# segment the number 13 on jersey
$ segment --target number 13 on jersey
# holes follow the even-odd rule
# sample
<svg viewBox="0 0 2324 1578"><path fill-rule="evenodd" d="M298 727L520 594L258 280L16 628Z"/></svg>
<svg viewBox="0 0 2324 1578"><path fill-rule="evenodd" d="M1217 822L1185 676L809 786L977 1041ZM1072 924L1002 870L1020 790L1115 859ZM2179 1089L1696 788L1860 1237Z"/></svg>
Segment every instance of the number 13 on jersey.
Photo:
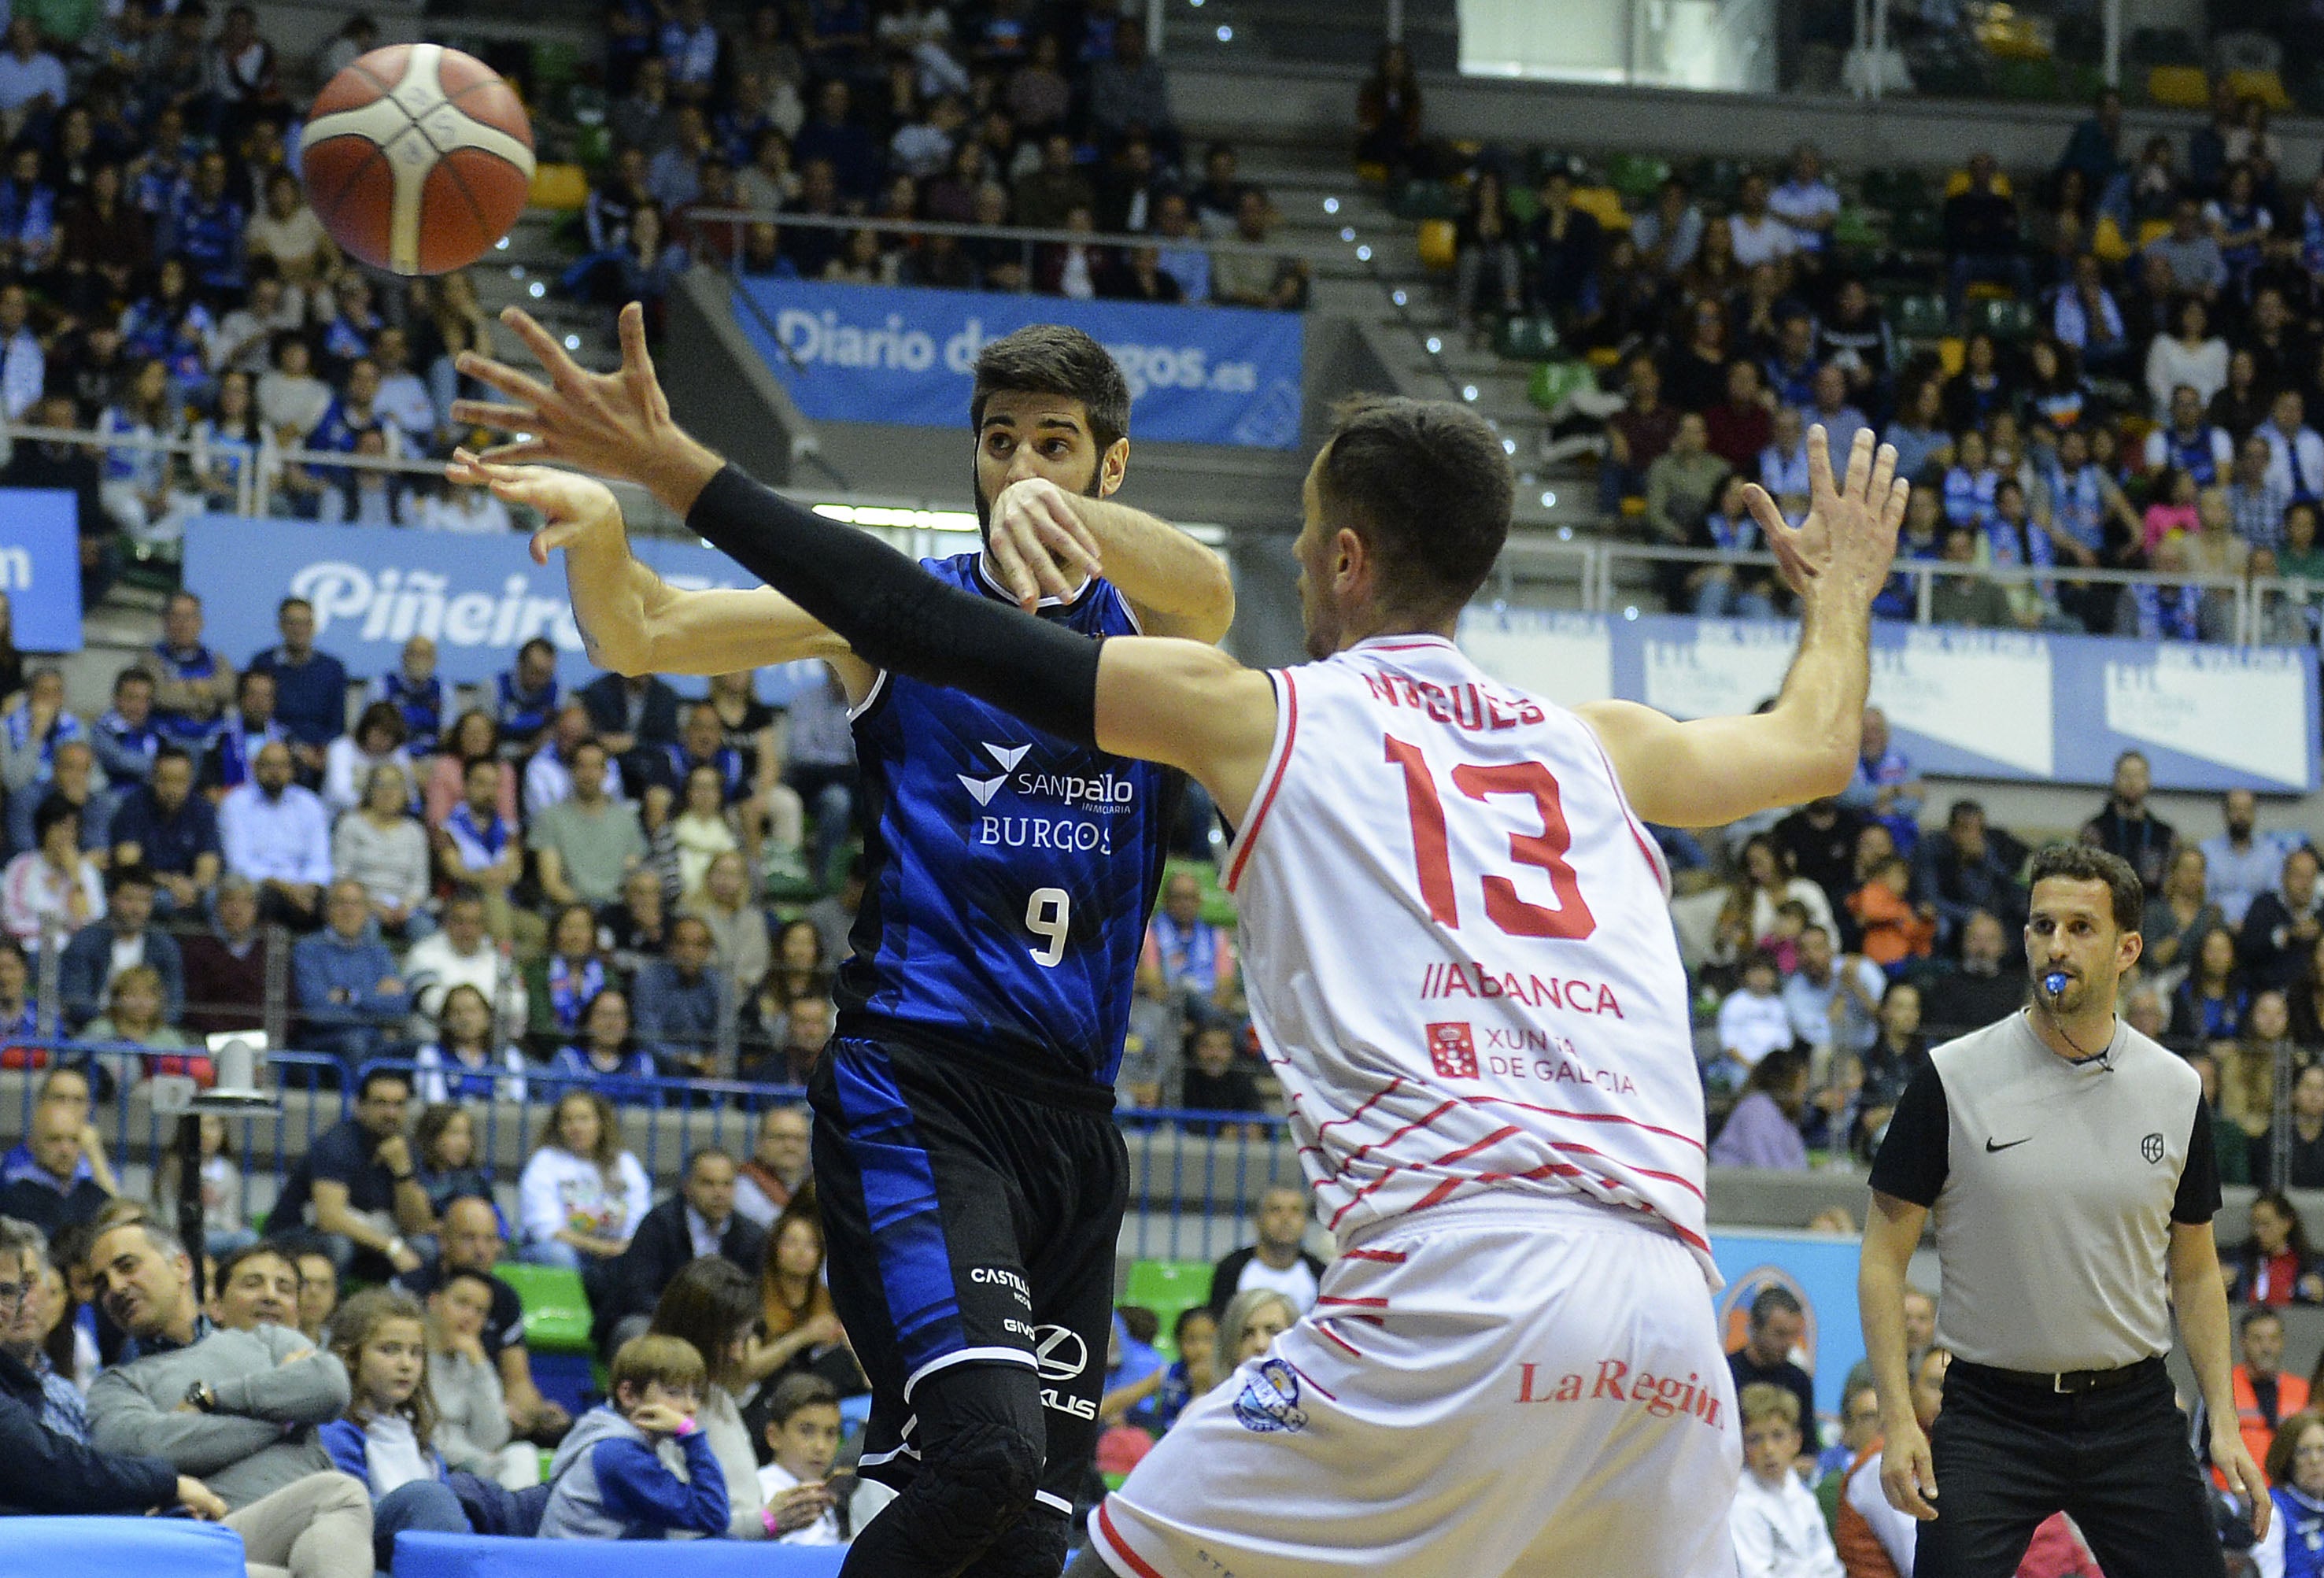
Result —
<svg viewBox="0 0 2324 1578"><path fill-rule="evenodd" d="M1529 798L1541 822L1540 832L1508 835L1509 860L1546 872L1556 908L1537 905L1521 897L1510 875L1482 873L1480 882L1485 917L1506 934L1517 937L1579 940L1591 936L1596 925L1566 854L1572 844L1556 780L1545 764L1531 761L1488 765L1466 762L1452 768L1452 785L1464 797L1482 804L1498 796ZM1434 771L1420 748L1394 735L1384 736L1386 762L1403 771L1420 896L1432 918L1452 930L1461 926L1459 896L1452 866L1445 808Z"/></svg>

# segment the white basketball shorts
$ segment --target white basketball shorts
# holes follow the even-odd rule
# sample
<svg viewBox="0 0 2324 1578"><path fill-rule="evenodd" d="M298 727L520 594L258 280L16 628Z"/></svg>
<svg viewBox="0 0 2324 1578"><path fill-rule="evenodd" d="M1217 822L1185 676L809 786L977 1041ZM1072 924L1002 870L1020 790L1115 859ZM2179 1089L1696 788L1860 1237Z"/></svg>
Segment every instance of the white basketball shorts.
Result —
<svg viewBox="0 0 2324 1578"><path fill-rule="evenodd" d="M1741 1459L1729 1372L1700 1265L1676 1239L1595 1202L1503 1198L1447 1204L1386 1225L1342 1255L1327 1271L1316 1306L1271 1348L1194 1403L1090 1521L1093 1544L1120 1578L1729 1578L1735 1572L1727 1520Z"/></svg>

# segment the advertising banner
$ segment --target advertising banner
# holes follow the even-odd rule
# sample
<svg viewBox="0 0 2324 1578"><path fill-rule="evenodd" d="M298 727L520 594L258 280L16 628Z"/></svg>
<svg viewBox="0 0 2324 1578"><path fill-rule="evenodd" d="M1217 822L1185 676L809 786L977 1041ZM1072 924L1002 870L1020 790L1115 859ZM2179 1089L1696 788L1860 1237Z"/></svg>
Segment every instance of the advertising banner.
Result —
<svg viewBox="0 0 2324 1578"><path fill-rule="evenodd" d="M1779 1232L1738 1233L1712 1232L1712 1258L1727 1285L1716 1295L1722 1343L1730 1353L1742 1346L1751 1302L1763 1288L1777 1285L1793 1294L1803 1306L1806 1324L1797 1361L1811 1372L1818 1412L1837 1415L1841 1407L1840 1389L1849 1370L1865 1356L1856 1290L1859 1244L1858 1237Z"/></svg>
<svg viewBox="0 0 2324 1578"><path fill-rule="evenodd" d="M2310 792L2319 786L2318 654L2313 648L2238 648L1880 623L1874 627L1870 699L1886 714L1897 743L1921 771L1947 776L2105 785L2120 752L2136 748L2150 758L2157 788L2211 791L2243 786L2263 793ZM1611 696L1638 701L1680 718L1745 715L1778 693L1797 642L1795 624L1652 615L1628 618L1557 611L1471 609L1458 630L1462 647L1495 676L1567 705Z"/></svg>
<svg viewBox="0 0 2324 1578"><path fill-rule="evenodd" d="M318 645L343 660L352 677L377 676L398 667L403 644L413 634L426 634L438 644L439 674L452 683L483 682L512 667L518 647L538 634L559 650L559 677L569 685L584 683L597 671L586 660L571 612L561 555L545 568L533 563L521 533L469 534L374 527L339 526L212 515L189 521L185 539L185 584L204 600L208 641L237 665L277 640L276 608L284 596L303 596L315 605ZM673 586L687 588L756 586L759 582L723 555L692 542L639 537L632 550Z"/></svg>
<svg viewBox="0 0 2324 1578"><path fill-rule="evenodd" d="M1304 331L1300 314L1212 306L1182 307L993 293L753 279L741 281L738 320L805 415L816 420L960 428L969 412L974 361L984 344L1033 323L1056 323L1081 328L1105 346L1124 372L1132 397L1132 435L1142 439L1268 448L1293 448L1299 441Z"/></svg>
<svg viewBox="0 0 2324 1578"><path fill-rule="evenodd" d="M46 652L77 651L82 648L80 566L75 495L68 490L0 489L0 592L9 599L14 644L22 651Z"/></svg>

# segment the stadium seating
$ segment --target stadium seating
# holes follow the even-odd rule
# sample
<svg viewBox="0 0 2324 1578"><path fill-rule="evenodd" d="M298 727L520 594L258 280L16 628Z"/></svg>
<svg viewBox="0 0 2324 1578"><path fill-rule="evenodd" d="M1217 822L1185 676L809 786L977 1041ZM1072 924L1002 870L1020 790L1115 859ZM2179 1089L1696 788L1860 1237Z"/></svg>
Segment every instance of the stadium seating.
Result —
<svg viewBox="0 0 2324 1578"><path fill-rule="evenodd" d="M1153 1310L1161 1324L1155 1346L1168 1356L1176 1357L1173 1331L1177 1318L1185 1309L1205 1304L1209 1299L1213 1268L1209 1262L1143 1260L1132 1264L1123 1302Z"/></svg>
<svg viewBox="0 0 2324 1578"><path fill-rule="evenodd" d="M517 1292L524 1311L525 1346L536 1353L589 1353L592 1311L579 1274L567 1269L508 1260L494 1268L494 1274Z"/></svg>

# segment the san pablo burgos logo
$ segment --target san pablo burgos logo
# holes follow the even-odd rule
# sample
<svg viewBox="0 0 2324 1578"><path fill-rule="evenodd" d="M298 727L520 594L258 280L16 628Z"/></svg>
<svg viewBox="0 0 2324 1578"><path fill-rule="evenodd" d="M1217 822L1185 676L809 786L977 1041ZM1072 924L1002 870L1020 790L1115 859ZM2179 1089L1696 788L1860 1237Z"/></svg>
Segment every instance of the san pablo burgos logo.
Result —
<svg viewBox="0 0 2324 1578"><path fill-rule="evenodd" d="M955 775L979 809L971 837L978 844L1111 854L1110 818L1130 813L1135 802L1135 780L1118 772L1061 773L1033 767L1020 769L1030 745L982 742L982 749L1001 770L989 777L964 771ZM991 809L1004 789L1018 800L1030 802L1023 815L999 814Z"/></svg>

